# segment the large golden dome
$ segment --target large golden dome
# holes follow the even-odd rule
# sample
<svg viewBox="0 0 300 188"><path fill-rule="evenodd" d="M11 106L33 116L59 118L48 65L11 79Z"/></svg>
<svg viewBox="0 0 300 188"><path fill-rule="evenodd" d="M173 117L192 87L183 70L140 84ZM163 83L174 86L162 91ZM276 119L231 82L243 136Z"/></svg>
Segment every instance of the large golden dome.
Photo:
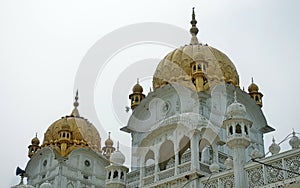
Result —
<svg viewBox="0 0 300 188"><path fill-rule="evenodd" d="M176 49L165 56L162 61L158 65L153 77L153 88L156 89L160 87L169 83L177 83L193 89L196 89L192 81L192 67L191 65L193 62L200 61L207 63L206 78L209 86L211 89L214 85L222 83L230 83L236 86L239 86L239 78L238 74L234 65L231 61L225 54L218 50L210 46L199 43L196 36L198 32L198 28L196 26L197 21L195 19L195 15L193 10L193 18L191 22L192 27L190 31L192 35L191 43L180 48Z"/></svg>
<svg viewBox="0 0 300 188"><path fill-rule="evenodd" d="M48 146L56 150L59 154L63 156L67 156L70 152L77 148L88 148L101 153L101 138L99 133L95 126L86 119L80 116L77 107L79 105L77 101L78 97L76 94L74 105L74 109L71 114L71 115L63 117L51 124L44 135L43 143L41 147L45 147Z"/></svg>

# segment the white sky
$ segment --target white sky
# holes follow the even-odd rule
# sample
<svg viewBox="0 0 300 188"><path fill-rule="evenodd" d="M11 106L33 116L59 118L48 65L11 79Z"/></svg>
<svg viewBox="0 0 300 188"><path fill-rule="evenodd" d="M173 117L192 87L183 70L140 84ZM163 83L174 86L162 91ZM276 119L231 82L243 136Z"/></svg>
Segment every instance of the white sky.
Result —
<svg viewBox="0 0 300 188"><path fill-rule="evenodd" d="M0 187L9 187L18 183L19 179L14 175L17 165L24 169L28 160L27 155L28 146L36 131L41 141L44 133L50 124L62 116L67 115L71 112L75 88L74 84L79 65L87 52L98 40L113 31L127 25L146 22L159 22L173 25L188 30L191 17L191 8L195 5L199 31L198 38L202 41L224 52L234 63L240 76L241 85L247 89L252 76L264 95L263 100L264 105L263 110L269 124L278 130L265 136L266 146L270 144L273 135L279 142L294 128L299 132L300 116L299 112L300 100L299 96L300 88L299 62L300 56L300 17L299 12L300 4L298 0L283 1L277 0L256 0L236 1L232 0L222 1L213 0L183 1L81 1L77 0L63 1L25 1L17 0L13 1L3 0L0 4L0 91L1 104L0 109L2 121L2 134L1 138L2 148L0 177L3 177L0 183ZM94 107L100 114L104 111L108 112L103 128L105 132L101 132L103 143L107 136L106 131L112 131L114 141L121 140L121 147L128 156L127 147L130 142L130 136L117 130L122 126L110 112L114 111L123 118L130 116L122 109L113 109L114 105L111 101L115 94L118 76L122 68L114 71L113 68L99 76L94 89L95 97ZM124 58L125 65L129 65L152 57L156 59L162 58L172 48L161 45L144 44L126 49L110 61L109 65L113 65ZM118 93L115 97L119 97L123 106L128 105L128 93ZM128 92L134 83L133 78L140 77L142 73L137 72L128 79ZM149 83L148 75L143 74L142 85ZM87 111L81 111L79 106L80 113L92 122ZM147 71L155 69L155 65L147 64ZM108 85L112 85L108 89L102 90ZM80 104L85 103L79 99Z"/></svg>

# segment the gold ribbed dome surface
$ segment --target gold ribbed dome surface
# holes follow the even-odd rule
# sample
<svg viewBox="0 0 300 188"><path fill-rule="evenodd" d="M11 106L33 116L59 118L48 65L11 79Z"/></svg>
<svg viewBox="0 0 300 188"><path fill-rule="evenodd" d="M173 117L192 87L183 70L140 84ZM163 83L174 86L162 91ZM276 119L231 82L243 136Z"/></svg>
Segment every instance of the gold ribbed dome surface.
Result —
<svg viewBox="0 0 300 188"><path fill-rule="evenodd" d="M142 93L143 91L143 87L138 83L136 84L135 84L132 90L133 92Z"/></svg>
<svg viewBox="0 0 300 188"><path fill-rule="evenodd" d="M196 26L197 22L195 18L195 13L193 8L191 24L192 26L190 30L191 35L192 35L190 44L176 49L165 56L163 60L159 64L157 67L153 77L153 88L156 89L165 85L169 83L176 83L192 89L196 90L195 86L192 79L192 67L191 65L195 62L204 63L208 65L205 71L205 83L208 83L208 87L211 88L215 85L225 83L230 83L236 86L239 86L239 78L238 74L234 65L231 61L225 54L218 50L210 46L199 43L197 36L199 30Z"/></svg>
<svg viewBox="0 0 300 188"><path fill-rule="evenodd" d="M101 145L101 140L100 135L98 131L94 126L94 125L87 120L81 117L67 116L63 118L56 121L51 125L49 127L44 135L44 139L42 147L43 146L52 146L56 144L59 144L59 131L66 127L66 121L68 125L70 129L69 129L72 134L71 139L71 143L75 144L73 145L78 145L78 147L87 147L97 151L100 151ZM54 149L57 147L53 147Z"/></svg>
<svg viewBox="0 0 300 188"><path fill-rule="evenodd" d="M248 90L250 93L253 92L258 92L259 91L259 87L254 83L253 82L249 85Z"/></svg>
<svg viewBox="0 0 300 188"><path fill-rule="evenodd" d="M38 136L34 137L31 141L32 146L33 145L37 145L37 147L40 143L39 139L36 137Z"/></svg>
<svg viewBox="0 0 300 188"><path fill-rule="evenodd" d="M230 83L236 86L239 86L239 76L234 65L231 61L225 54L218 50L212 47L207 45L197 44L191 44L178 48L171 52L161 61L157 67L153 77L153 88L156 89L168 83L173 83L175 82L181 85L191 88L195 88L192 82L191 74L192 72L191 63L195 61L204 61L208 63L207 72L207 80L211 88L215 85L222 83Z"/></svg>
<svg viewBox="0 0 300 188"><path fill-rule="evenodd" d="M101 138L99 133L95 126L86 119L80 116L77 107L79 106L78 99L78 91L75 98L74 108L70 116L65 116L51 124L45 133L43 143L41 147L45 147L48 146L54 149L63 156L67 155L72 151L77 148L88 148L101 153Z"/></svg>

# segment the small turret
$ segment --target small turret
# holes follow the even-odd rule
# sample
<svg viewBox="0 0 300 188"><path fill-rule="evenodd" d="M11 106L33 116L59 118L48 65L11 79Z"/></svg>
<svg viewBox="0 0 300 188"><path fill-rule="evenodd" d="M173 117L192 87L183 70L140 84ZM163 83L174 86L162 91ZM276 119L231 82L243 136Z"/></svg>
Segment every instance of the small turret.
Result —
<svg viewBox="0 0 300 188"><path fill-rule="evenodd" d="M259 105L261 107L263 106L262 101L263 94L260 91L259 93L259 88L253 81L253 77L252 79L252 83L249 85L248 90L250 96L256 101L257 105Z"/></svg>
<svg viewBox="0 0 300 188"><path fill-rule="evenodd" d="M208 89L208 83L206 77L208 63L205 60L201 59L201 55L197 56L197 54L194 58L194 60L191 65L191 72L192 80L196 88L197 92L202 91L204 91Z"/></svg>
<svg viewBox="0 0 300 188"><path fill-rule="evenodd" d="M125 158L124 154L122 154L119 150L119 141L117 144L117 149L111 156L111 163L110 165L106 167L107 174L106 181L106 187L109 188L125 188L126 186L126 175L129 169L128 168L124 166Z"/></svg>
<svg viewBox="0 0 300 188"><path fill-rule="evenodd" d="M245 150L250 144L250 139L249 135L252 122L245 118L247 112L245 106L242 104L237 102L236 92L234 92L234 102L227 107L227 119L223 123L223 128L226 128L227 136L227 143L226 141L227 146L233 150L233 163L234 175L235 187L244 187L246 180L246 176L244 168L244 164L246 163L246 155Z"/></svg>
<svg viewBox="0 0 300 188"><path fill-rule="evenodd" d="M111 159L110 158L112 154L115 150L115 147L113 147L113 143L114 144L112 139L110 138L110 134L112 133L108 132L108 138L105 142L105 146L102 148L103 152L103 154L107 159Z"/></svg>
<svg viewBox="0 0 300 188"><path fill-rule="evenodd" d="M59 137L60 147L62 156L65 156L69 145L70 145L72 133L70 129L70 126L67 121L67 118L63 118L66 120L64 120L64 124L61 126L61 130L59 132L58 130Z"/></svg>
<svg viewBox="0 0 300 188"><path fill-rule="evenodd" d="M275 139L273 136L272 143L269 147L269 151L270 151L272 155L278 154L279 153L281 148L280 147L276 142L275 144Z"/></svg>
<svg viewBox="0 0 300 188"><path fill-rule="evenodd" d="M40 149L40 145L39 147L40 142L38 138L37 137L37 133L36 135L31 141L31 145L28 146L28 157L30 158L35 154L38 149Z"/></svg>
<svg viewBox="0 0 300 188"><path fill-rule="evenodd" d="M133 94L132 92L129 96L130 101L131 99L131 109L134 110L141 102L145 97L145 95L143 93L143 87L139 84L139 80L137 78L137 85L136 83L132 90Z"/></svg>

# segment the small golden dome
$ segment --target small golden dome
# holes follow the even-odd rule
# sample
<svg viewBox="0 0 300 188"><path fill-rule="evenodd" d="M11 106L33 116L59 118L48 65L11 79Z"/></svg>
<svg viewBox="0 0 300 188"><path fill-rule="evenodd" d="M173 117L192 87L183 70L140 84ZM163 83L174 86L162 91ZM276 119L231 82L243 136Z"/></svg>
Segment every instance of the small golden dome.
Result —
<svg viewBox="0 0 300 188"><path fill-rule="evenodd" d="M109 147L113 146L113 140L111 140L110 135L110 131L109 134L108 138L105 142L105 146L111 146Z"/></svg>
<svg viewBox="0 0 300 188"><path fill-rule="evenodd" d="M31 141L31 144L34 145L38 146L40 144L40 140L37 138L37 134Z"/></svg>
<svg viewBox="0 0 300 188"><path fill-rule="evenodd" d="M253 82L253 78L252 77L252 82L249 86L248 89L249 93L256 92L260 91L259 90L259 87Z"/></svg>
<svg viewBox="0 0 300 188"><path fill-rule="evenodd" d="M134 94L135 93L142 93L143 92L143 88L139 83L139 81L137 81L137 82L134 86L132 90Z"/></svg>

